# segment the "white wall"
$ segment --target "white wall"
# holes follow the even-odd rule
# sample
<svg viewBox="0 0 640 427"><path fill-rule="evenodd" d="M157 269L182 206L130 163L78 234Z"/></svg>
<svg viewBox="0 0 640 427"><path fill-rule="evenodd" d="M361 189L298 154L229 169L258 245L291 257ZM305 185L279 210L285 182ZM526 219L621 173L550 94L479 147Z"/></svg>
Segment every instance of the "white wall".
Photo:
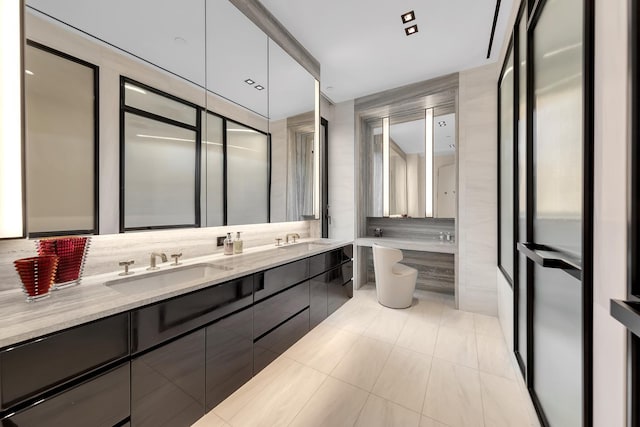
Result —
<svg viewBox="0 0 640 427"><path fill-rule="evenodd" d="M594 143L595 164L594 233L594 304L593 308L594 322L594 427L620 427L625 425L626 399L626 337L624 327L609 315L610 298L624 299L626 295L626 189L627 112L626 103L628 89L626 77L627 63L627 0L596 0L595 104Z"/></svg>
<svg viewBox="0 0 640 427"><path fill-rule="evenodd" d="M355 131L354 100L333 105L333 119L329 124L328 163L329 195L329 214L331 218L331 223L329 227L329 238L353 240L355 235L354 221L355 203L355 195L354 190L355 184L354 167Z"/></svg>
<svg viewBox="0 0 640 427"><path fill-rule="evenodd" d="M458 253L456 257L458 284L456 295L460 309L494 316L498 314L496 275L497 255L497 106L497 63L461 72L459 76L459 92L458 151L459 160L458 185Z"/></svg>

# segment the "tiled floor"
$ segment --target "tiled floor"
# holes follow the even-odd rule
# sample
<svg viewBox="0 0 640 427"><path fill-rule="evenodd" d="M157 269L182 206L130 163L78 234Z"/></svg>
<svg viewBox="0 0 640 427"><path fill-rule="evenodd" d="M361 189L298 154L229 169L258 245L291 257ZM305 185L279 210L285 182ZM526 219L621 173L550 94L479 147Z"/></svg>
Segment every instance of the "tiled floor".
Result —
<svg viewBox="0 0 640 427"><path fill-rule="evenodd" d="M196 423L196 427L249 426L367 426L463 427L472 426L500 427L537 426L537 421L525 390L514 369L497 319L455 310L452 298L418 290L411 309L395 310L383 307L377 303L373 286L355 292L355 297L308 334L258 375Z"/></svg>

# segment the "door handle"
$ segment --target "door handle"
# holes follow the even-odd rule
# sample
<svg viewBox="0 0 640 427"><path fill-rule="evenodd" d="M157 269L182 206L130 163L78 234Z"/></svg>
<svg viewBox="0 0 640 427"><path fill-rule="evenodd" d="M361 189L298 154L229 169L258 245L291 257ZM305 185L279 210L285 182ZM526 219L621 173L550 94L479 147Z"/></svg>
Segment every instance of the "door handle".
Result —
<svg viewBox="0 0 640 427"><path fill-rule="evenodd" d="M533 243L518 243L517 247L518 251L522 253L537 264L543 267L548 268L561 269L573 276L579 280L582 280L582 266L577 262L568 258L561 253L552 249L547 246Z"/></svg>

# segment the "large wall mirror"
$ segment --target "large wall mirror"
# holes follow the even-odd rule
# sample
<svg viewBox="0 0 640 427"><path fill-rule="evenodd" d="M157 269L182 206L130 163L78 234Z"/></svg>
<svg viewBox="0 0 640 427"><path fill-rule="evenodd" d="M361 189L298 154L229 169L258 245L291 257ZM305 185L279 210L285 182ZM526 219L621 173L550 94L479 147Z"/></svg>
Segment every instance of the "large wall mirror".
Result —
<svg viewBox="0 0 640 427"><path fill-rule="evenodd" d="M49 100L48 109L70 118L80 109L91 116L76 119L76 129L65 125L66 136L53 135L62 122L46 130L44 121L35 119L41 100L27 92L26 101L32 117L25 122L35 126L26 136L27 232L31 236L51 234L96 233L104 234L145 229L232 225L318 219L319 173L317 80L229 1L206 2L199 0L159 5L151 0L105 2L73 0L25 0L25 37L30 43L58 53L59 67L48 67L48 74L31 72L26 78L40 78L38 87L47 82L50 87L68 85L60 80L65 66L86 74L66 99ZM68 211L41 213L40 193L54 194L38 186L48 171L37 168L39 143L57 144L62 137L70 148L66 173L84 186L75 190L81 207L67 203ZM96 109L80 108L80 101L88 105Z"/></svg>
<svg viewBox="0 0 640 427"><path fill-rule="evenodd" d="M399 217L422 218L426 217L447 218L456 218L456 118L455 111L452 106L422 109L381 118L376 117L367 121L365 126L369 150L369 170L372 193L370 198L369 217Z"/></svg>

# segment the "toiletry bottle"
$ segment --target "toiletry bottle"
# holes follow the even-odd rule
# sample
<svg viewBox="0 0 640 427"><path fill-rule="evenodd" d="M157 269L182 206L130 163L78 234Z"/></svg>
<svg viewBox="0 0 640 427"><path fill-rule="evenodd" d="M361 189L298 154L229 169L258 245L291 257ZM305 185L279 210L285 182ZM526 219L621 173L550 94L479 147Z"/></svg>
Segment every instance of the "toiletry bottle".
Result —
<svg viewBox="0 0 640 427"><path fill-rule="evenodd" d="M224 255L233 255L234 250L234 246L232 237L231 236L231 232L227 233L227 237L224 241Z"/></svg>
<svg viewBox="0 0 640 427"><path fill-rule="evenodd" d="M241 254L243 251L243 242L240 236L241 232L237 232L236 238L233 243L234 253L235 254Z"/></svg>

